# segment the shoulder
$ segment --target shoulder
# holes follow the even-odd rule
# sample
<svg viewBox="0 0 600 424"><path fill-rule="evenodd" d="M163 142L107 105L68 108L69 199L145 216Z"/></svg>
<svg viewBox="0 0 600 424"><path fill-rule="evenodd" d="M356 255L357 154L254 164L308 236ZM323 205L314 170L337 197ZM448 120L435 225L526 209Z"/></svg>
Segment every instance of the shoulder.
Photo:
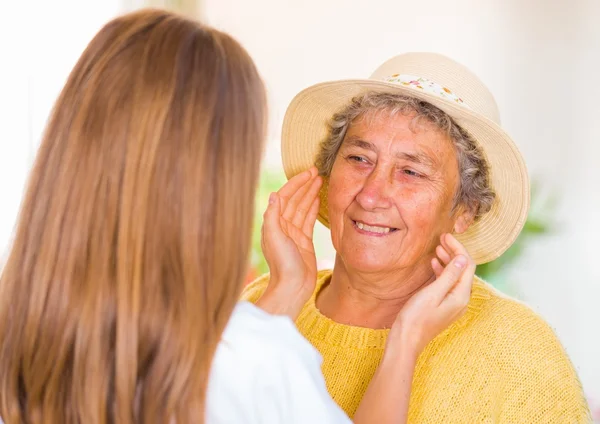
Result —
<svg viewBox="0 0 600 424"><path fill-rule="evenodd" d="M301 336L290 317L272 315L246 301L241 301L236 306L222 337L221 347L229 352L242 355L245 362L254 362L254 366L263 363L269 363L270 359L291 355L291 356L306 359L312 362L320 362L320 357L317 351Z"/></svg>
<svg viewBox="0 0 600 424"><path fill-rule="evenodd" d="M336 422L347 422L341 421L318 420L328 414L340 415L338 409L327 393L321 371L321 356L300 334L288 317L270 315L248 302L241 301L236 307L219 343L212 363L207 396L207 409L210 422L219 423L241 422L254 423L271 422L275 423ZM312 414L309 419L302 419L307 414Z"/></svg>
<svg viewBox="0 0 600 424"><path fill-rule="evenodd" d="M480 330L485 332L488 340L510 351L531 357L539 355L553 357L558 361L564 360L568 361L567 356L559 340L551 326L536 312L524 302L512 298L500 292L482 280L477 279L473 288L473 292L485 299L479 302L477 315L472 323Z"/></svg>
<svg viewBox="0 0 600 424"><path fill-rule="evenodd" d="M517 342L517 346L526 345L538 346L543 345L564 353L561 345L553 329L541 316L525 303L503 294L481 279L477 279L474 285L473 291L485 294L485 301L481 301L476 321L483 325L489 326L490 335L502 340L510 341L513 345Z"/></svg>
<svg viewBox="0 0 600 424"><path fill-rule="evenodd" d="M502 373L507 379L504 383L507 389L507 408L515 409L504 413L525 414L523 407L532 412L539 413L551 422L579 422L587 417L589 412L578 375L566 351L552 328L542 317L526 304L501 293L483 281L479 280L474 285L474 290L485 294L486 300L482 302L479 312L472 323L476 333L482 336L486 352L482 352Z"/></svg>
<svg viewBox="0 0 600 424"><path fill-rule="evenodd" d="M215 352L211 366L207 395L207 416L210 422L217 423L243 422L252 423L264 422L264 412L257 407L257 403L268 396L274 391L283 390L282 376L287 368L286 363L294 363L293 369L314 368L318 370L320 365L320 356L298 333L290 319L285 317L270 315L248 302L240 302L235 308Z"/></svg>

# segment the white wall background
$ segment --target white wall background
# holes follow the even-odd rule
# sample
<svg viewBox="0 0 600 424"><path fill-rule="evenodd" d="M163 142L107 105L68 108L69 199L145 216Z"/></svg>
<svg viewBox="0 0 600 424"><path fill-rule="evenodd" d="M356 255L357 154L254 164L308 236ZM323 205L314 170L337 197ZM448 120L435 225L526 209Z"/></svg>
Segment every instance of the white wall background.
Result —
<svg viewBox="0 0 600 424"><path fill-rule="evenodd" d="M266 159L271 166L280 166L278 133L285 108L296 92L310 84L331 79L366 76L388 57L406 51L435 51L449 55L467 65L484 80L496 96L505 125L523 151L532 176L542 181L546 188L560 195L557 232L532 246L512 275L523 298L541 313L557 331L579 371L586 391L600 401L600 271L595 262L600 254L600 102L600 0L500 0L483 2L475 0L424 0L417 2L386 0L367 2L363 0L203 0L201 9L208 22L233 34L245 45L257 62L269 88L272 114L271 145ZM83 48L101 26L117 13L137 5L136 0L37 0L25 2L2 0L0 43L0 249L9 241L27 172L52 103Z"/></svg>
<svg viewBox="0 0 600 424"><path fill-rule="evenodd" d="M48 115L71 69L92 37L108 20L121 11L121 0L36 0L30 1L12 0L1 0L0 16L0 116L0 246L2 259L12 232L28 170L31 164Z"/></svg>
<svg viewBox="0 0 600 424"><path fill-rule="evenodd" d="M580 373L584 386L592 397L600 399L600 273L595 263L600 253L600 91L600 2L596 0L501 0L484 2L476 0L423 0L419 2L384 0L369 2L362 0L305 0L301 2L288 0L204 0L204 13L208 22L231 33L241 41L255 59L268 85L272 112L271 147L267 155L270 166L279 166L279 130L286 106L297 92L308 85L332 79L366 77L383 61L396 54L407 51L433 51L446 54L465 64L480 76L497 97L505 127L521 147L532 176L541 182L544 189L559 194L556 233L533 244L511 275L521 297L545 317L556 330Z"/></svg>

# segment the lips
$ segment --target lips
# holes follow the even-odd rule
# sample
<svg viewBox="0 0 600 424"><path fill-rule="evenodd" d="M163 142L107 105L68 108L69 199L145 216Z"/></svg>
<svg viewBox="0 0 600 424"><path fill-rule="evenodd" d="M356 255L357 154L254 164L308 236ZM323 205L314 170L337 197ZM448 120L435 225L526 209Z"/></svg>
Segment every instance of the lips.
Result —
<svg viewBox="0 0 600 424"><path fill-rule="evenodd" d="M397 228L384 226L382 225L369 224L359 221L353 221L355 226L361 231L370 233L383 235L388 234L397 230Z"/></svg>

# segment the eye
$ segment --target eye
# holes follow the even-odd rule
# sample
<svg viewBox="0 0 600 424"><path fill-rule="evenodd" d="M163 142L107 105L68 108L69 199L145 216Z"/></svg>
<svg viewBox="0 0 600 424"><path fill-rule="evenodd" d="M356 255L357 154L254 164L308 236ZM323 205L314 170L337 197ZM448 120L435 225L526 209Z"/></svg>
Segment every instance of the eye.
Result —
<svg viewBox="0 0 600 424"><path fill-rule="evenodd" d="M364 157L355 155L351 155L347 158L351 161L352 161L360 163L368 163L368 160Z"/></svg>
<svg viewBox="0 0 600 424"><path fill-rule="evenodd" d="M421 174L418 173L410 169L405 169L403 170L404 174L414 177L421 177Z"/></svg>

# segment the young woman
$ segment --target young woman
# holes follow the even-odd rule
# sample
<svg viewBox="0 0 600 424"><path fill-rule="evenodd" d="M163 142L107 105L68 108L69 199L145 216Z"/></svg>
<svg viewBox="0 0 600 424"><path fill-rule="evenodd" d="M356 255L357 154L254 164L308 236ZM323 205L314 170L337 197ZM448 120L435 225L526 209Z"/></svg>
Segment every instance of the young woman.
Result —
<svg viewBox="0 0 600 424"><path fill-rule="evenodd" d="M350 421L327 394L319 368L318 354L301 337L290 322L296 304L303 304L302 293L291 299L284 296L298 289L293 279L274 288L262 301L262 310L246 302L236 306L246 271L255 194L265 133L266 114L264 86L251 59L241 46L228 35L165 11L145 10L117 18L106 25L90 43L73 70L53 109L28 183L12 246L0 278L0 415L5 423L284 423L307 422L334 423ZM439 309L448 291L467 293L471 277L447 266L447 271L422 299L435 301L407 308L397 325L398 345L390 344L388 370L375 382L358 422L366 422L372 407L398 418L407 407L412 369L398 355L402 341L417 347L461 312L459 304L421 321L426 334L415 343L402 330L403 322ZM314 205L290 220L287 209L314 203L319 178L311 171L290 181L275 197L267 212L265 246L274 268L285 262L298 265L295 249L304 241L292 229L309 230L314 224Z"/></svg>

